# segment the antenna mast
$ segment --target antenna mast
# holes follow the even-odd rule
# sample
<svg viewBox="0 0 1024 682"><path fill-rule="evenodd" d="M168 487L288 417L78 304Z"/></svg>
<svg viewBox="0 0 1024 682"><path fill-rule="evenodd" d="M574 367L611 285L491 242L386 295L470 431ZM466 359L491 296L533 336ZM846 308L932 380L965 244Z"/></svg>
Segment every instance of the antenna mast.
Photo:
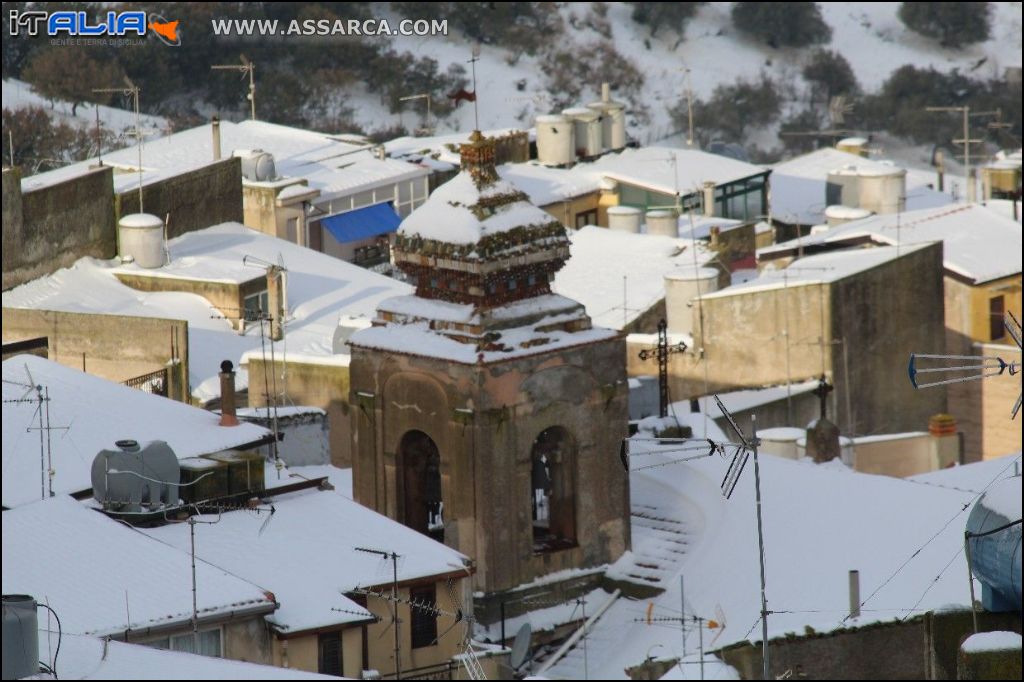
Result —
<svg viewBox="0 0 1024 682"><path fill-rule="evenodd" d="M119 93L133 98L134 110L134 134L137 140L137 160L139 207L139 213L143 213L143 176L142 155L143 137L140 122L140 89L129 77L124 77L125 86L120 88L111 88L91 89L95 93Z"/></svg>
<svg viewBox="0 0 1024 682"><path fill-rule="evenodd" d="M394 626L394 642L395 676L396 680L401 680L400 645L400 621L398 610L398 585L397 562L400 557L397 553L371 548L356 547L355 550L360 552L377 555L392 562L393 576L391 599L393 603L393 609L392 622Z"/></svg>
<svg viewBox="0 0 1024 682"><path fill-rule="evenodd" d="M251 61L242 53L240 56L240 64L228 65L215 65L211 66L211 70L231 70L241 72L244 80L248 74L248 93L246 98L250 101L250 106L251 120L256 121L255 90L254 75L255 63Z"/></svg>

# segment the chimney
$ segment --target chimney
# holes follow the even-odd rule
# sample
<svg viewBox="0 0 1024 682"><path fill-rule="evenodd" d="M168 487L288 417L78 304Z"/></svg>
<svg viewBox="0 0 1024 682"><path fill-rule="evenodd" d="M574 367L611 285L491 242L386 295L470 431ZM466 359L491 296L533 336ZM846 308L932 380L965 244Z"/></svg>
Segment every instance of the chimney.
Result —
<svg viewBox="0 0 1024 682"><path fill-rule="evenodd" d="M720 227L716 225L711 226L709 233L710 235L710 246L713 250L717 250L720 245Z"/></svg>
<svg viewBox="0 0 1024 682"><path fill-rule="evenodd" d="M267 274L267 284L269 313L271 317L270 324L270 337L274 342L283 339L284 299L284 270L277 265L268 267Z"/></svg>
<svg viewBox="0 0 1024 682"><path fill-rule="evenodd" d="M221 372L219 372L221 392L221 411L220 426L230 427L239 425L236 413L235 378L232 361L224 360L221 364Z"/></svg>
<svg viewBox="0 0 1024 682"><path fill-rule="evenodd" d="M971 168L968 172L967 179L966 198L967 204L976 203L977 199L977 184L976 186L977 179L975 169Z"/></svg>
<svg viewBox="0 0 1024 682"><path fill-rule="evenodd" d="M849 617L854 618L858 618L861 614L860 585L859 574L859 570L849 570Z"/></svg>
<svg viewBox="0 0 1024 682"><path fill-rule="evenodd" d="M713 217L715 214L715 201L714 197L716 184L712 181L704 181L702 190L703 198L703 206L704 216L709 217Z"/></svg>
<svg viewBox="0 0 1024 682"><path fill-rule="evenodd" d="M386 149L383 144L375 147L375 153L377 158L382 161L386 159Z"/></svg>
<svg viewBox="0 0 1024 682"><path fill-rule="evenodd" d="M218 161L222 159L221 146L221 139L220 122L218 117L214 116L211 121L212 133L213 161Z"/></svg>
<svg viewBox="0 0 1024 682"><path fill-rule="evenodd" d="M601 102L610 102L610 84L606 82L601 84Z"/></svg>

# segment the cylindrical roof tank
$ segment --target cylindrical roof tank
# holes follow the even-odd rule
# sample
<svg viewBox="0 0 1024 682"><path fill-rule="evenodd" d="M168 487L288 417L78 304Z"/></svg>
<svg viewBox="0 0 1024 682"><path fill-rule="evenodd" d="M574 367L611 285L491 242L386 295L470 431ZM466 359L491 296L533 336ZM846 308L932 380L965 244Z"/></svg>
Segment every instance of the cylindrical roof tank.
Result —
<svg viewBox="0 0 1024 682"><path fill-rule="evenodd" d="M863 219L871 216L872 212L863 208L856 208L840 205L831 205L826 208L825 212L825 216L828 227L833 227L844 224L851 221Z"/></svg>
<svg viewBox="0 0 1024 682"><path fill-rule="evenodd" d="M760 451L769 454L794 460L798 458L797 441L806 437L806 430L794 427L778 427L759 430L756 435L761 440Z"/></svg>
<svg viewBox="0 0 1024 682"><path fill-rule="evenodd" d="M680 334L692 334L694 329L694 318L696 314L691 303L696 298L718 290L719 271L711 267L682 267L665 274L666 310L666 319L669 333Z"/></svg>
<svg viewBox="0 0 1024 682"><path fill-rule="evenodd" d="M630 206L623 206L612 206L607 209L609 229L619 231L634 233L639 233L643 215L641 209Z"/></svg>
<svg viewBox="0 0 1024 682"><path fill-rule="evenodd" d="M670 237L674 238L678 237L678 218L675 212L671 210L651 210L646 213L645 220L647 227L647 234Z"/></svg>
<svg viewBox="0 0 1024 682"><path fill-rule="evenodd" d="M894 167L888 168L857 169L859 198L857 206L879 214L890 214L905 211L905 200L906 172L903 168Z"/></svg>
<svg viewBox="0 0 1024 682"><path fill-rule="evenodd" d="M537 141L538 161L544 165L561 166L572 164L575 160L575 145L574 122L567 117L560 115L542 115L536 117L535 122Z"/></svg>
<svg viewBox="0 0 1024 682"><path fill-rule="evenodd" d="M164 234L164 222L159 217L149 214L137 213L124 216L118 221L118 236L119 256L123 262L134 262L144 268L159 268L165 264Z"/></svg>
<svg viewBox="0 0 1024 682"><path fill-rule="evenodd" d="M992 485L975 504L968 518L966 527L973 573L982 583L982 603L986 610L999 612L1020 611L1022 602L1022 557L1021 553L1022 535L1020 523L1010 526L1010 522L1021 520L1021 477L1009 477Z"/></svg>
<svg viewBox="0 0 1024 682"><path fill-rule="evenodd" d="M2 679L7 680L21 679L39 674L38 628L36 600L30 595L2 595Z"/></svg>

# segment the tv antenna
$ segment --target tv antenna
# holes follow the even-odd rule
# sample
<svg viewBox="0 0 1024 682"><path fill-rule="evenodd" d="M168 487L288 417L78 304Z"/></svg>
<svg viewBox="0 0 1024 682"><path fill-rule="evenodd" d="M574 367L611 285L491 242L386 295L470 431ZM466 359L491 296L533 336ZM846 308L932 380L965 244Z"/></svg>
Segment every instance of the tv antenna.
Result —
<svg viewBox="0 0 1024 682"><path fill-rule="evenodd" d="M763 667L763 679L769 679L770 664L767 620L770 613L767 606L763 526L758 450L760 442L756 434L756 415L751 415L751 432L749 436L745 435L718 396L714 395L717 407L730 426L739 442L717 442L712 439L686 438L624 438L620 450L620 457L627 472L631 470L629 461L631 457L643 455L661 455L673 452L685 453L682 458L631 468L636 470L680 463L717 455L727 456L732 450L732 457L721 483L721 490L724 497L730 499L749 459L753 454L760 574ZM653 441L673 445L671 447L630 454L630 444L638 441Z"/></svg>
<svg viewBox="0 0 1024 682"><path fill-rule="evenodd" d="M430 125L431 115L431 93L426 93L411 95L399 98L400 102L413 101L421 99L426 99L426 117L424 120L424 126L421 130L422 134L429 135L433 133L433 129Z"/></svg>
<svg viewBox="0 0 1024 682"><path fill-rule="evenodd" d="M28 383L19 382L3 379L4 383L25 388L25 392L17 399L3 400L6 404L36 403L36 408L30 422L38 417L38 426L26 426L26 432L38 431L40 436L40 472L41 498L54 497L53 482L56 473L52 461L52 446L51 431L56 430L68 431L69 426L53 427L50 422L49 406L50 402L48 387L37 383L32 376L27 364L24 367Z"/></svg>
<svg viewBox="0 0 1024 682"><path fill-rule="evenodd" d="M191 577L192 599L192 614L191 618L193 642L193 653L199 653L198 632L197 582L196 569L195 530L197 524L214 525L222 521L224 507L218 505L214 507L218 513L214 520L201 520L197 518L201 513L198 505L191 505L191 513L184 521L167 518L168 509L164 511L164 521L175 524L184 523L189 524L190 539ZM276 511L272 504L269 508L256 506L246 506L245 509L259 513L266 511L269 515L260 528L259 532L261 536Z"/></svg>
<svg viewBox="0 0 1024 682"><path fill-rule="evenodd" d="M394 644L395 676L396 680L401 680L400 637L400 620L398 612L398 560L401 556L396 553L373 548L355 547L355 551L376 555L383 559L390 560L392 564L392 588L389 600L391 604L391 623L394 627Z"/></svg>
<svg viewBox="0 0 1024 682"><path fill-rule="evenodd" d="M1022 364L1018 361L1007 361L997 356L985 355L980 356L964 355L918 354L911 353L908 369L909 378L915 389L925 388L943 385L976 381L1006 374L1013 376L1020 374ZM1020 350L1022 343L1021 324L1011 312L1007 311L1003 323L1005 328ZM920 382L918 376L924 374L936 374L940 377L949 373L959 373L951 378ZM1022 399L1020 391L1011 411L1011 420L1015 419L1020 411ZM925 367L920 366L920 360L924 360Z"/></svg>
<svg viewBox="0 0 1024 682"><path fill-rule="evenodd" d="M468 60L470 64L471 62L473 86L473 99L475 126L474 130L480 130L478 111L478 91L476 77L476 71L475 66L477 61L479 61L481 52L481 48L479 44L475 44L472 49L472 56L470 60Z"/></svg>
<svg viewBox="0 0 1024 682"><path fill-rule="evenodd" d="M256 121L255 94L255 88L254 77L255 63L251 61L243 54L240 55L240 64L224 65L215 65L211 66L211 70L229 70L241 72L241 79L244 81L247 75L249 83L247 98L250 102L251 116L251 120Z"/></svg>
<svg viewBox="0 0 1024 682"><path fill-rule="evenodd" d="M642 349L637 356L643 361L650 359L656 359L658 363L659 381L659 416L663 418L667 417L669 400L668 389L668 364L669 358L672 354L685 352L688 348L683 340L670 346L668 341L667 322L663 317L658 324L658 341L655 347Z"/></svg>
<svg viewBox="0 0 1024 682"><path fill-rule="evenodd" d="M133 98L134 118L134 133L137 143L137 152L139 208L139 213L143 213L143 173L142 158L143 132L140 125L140 106L139 102L140 88L128 76L124 76L124 87L118 88L109 88L91 89L95 93L120 93L124 96Z"/></svg>

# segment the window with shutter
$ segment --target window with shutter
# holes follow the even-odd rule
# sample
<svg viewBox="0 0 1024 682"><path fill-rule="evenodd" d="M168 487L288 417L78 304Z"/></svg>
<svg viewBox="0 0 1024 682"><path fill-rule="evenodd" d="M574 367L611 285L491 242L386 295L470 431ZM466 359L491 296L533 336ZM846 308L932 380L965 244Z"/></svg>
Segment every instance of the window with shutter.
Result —
<svg viewBox="0 0 1024 682"><path fill-rule="evenodd" d="M319 660L318 669L318 673L337 676L342 676L342 658L341 635L340 631L331 633L320 634L318 638L318 656Z"/></svg>

